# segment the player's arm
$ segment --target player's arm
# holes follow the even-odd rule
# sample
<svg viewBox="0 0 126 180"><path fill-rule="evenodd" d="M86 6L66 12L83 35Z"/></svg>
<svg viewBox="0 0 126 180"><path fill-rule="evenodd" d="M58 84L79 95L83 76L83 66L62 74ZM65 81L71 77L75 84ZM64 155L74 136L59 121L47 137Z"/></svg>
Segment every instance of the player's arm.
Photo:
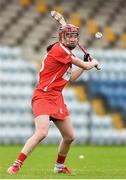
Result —
<svg viewBox="0 0 126 180"><path fill-rule="evenodd" d="M98 63L94 58L93 61L89 62L87 61L83 61L76 57L73 57L72 64L73 64L79 67L73 71L71 75L70 80L71 82L76 80L81 74L87 70L88 70L98 65Z"/></svg>
<svg viewBox="0 0 126 180"><path fill-rule="evenodd" d="M83 69L84 70L89 70L96 66L98 66L98 64L97 60L93 59L93 60L89 62L85 62L78 58L73 56L72 58L72 62L71 60L72 64L73 64Z"/></svg>
<svg viewBox="0 0 126 180"><path fill-rule="evenodd" d="M79 78L82 73L86 71L87 70L85 70L81 68L77 67L72 73L70 79L71 82L75 81L78 77ZM88 62L88 58L89 54L88 54L85 56L84 57L83 61Z"/></svg>
<svg viewBox="0 0 126 180"><path fill-rule="evenodd" d="M72 73L70 79L71 82L75 81L82 73L86 71L86 70L83 69L78 67L78 68L75 69Z"/></svg>

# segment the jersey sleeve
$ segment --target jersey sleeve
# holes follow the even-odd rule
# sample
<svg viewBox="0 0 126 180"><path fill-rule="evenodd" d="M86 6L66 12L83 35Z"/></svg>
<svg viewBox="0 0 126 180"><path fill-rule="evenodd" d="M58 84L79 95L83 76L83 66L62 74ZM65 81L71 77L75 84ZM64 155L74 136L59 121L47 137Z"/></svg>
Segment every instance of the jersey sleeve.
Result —
<svg viewBox="0 0 126 180"><path fill-rule="evenodd" d="M66 64L72 61L72 60L74 56L71 52L71 51L66 48L65 46L60 43L59 43L55 45L52 49L49 54L51 56L56 60L64 64Z"/></svg>

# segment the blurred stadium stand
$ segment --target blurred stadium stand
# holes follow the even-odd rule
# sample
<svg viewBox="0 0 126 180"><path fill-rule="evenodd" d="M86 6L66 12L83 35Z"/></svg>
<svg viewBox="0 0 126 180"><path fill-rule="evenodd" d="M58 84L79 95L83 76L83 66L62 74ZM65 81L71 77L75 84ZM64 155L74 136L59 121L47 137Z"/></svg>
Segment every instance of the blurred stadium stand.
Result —
<svg viewBox="0 0 126 180"><path fill-rule="evenodd" d="M71 1L65 0L1 0L0 2L0 143L4 144L15 143L24 143L29 136L33 133L34 128L33 124L34 122L31 110L31 98L33 90L37 81L37 75L39 66L46 51L46 46L58 40L58 24L51 18L50 13L51 10L56 10L63 14L68 23L72 23L80 27L80 43L85 46L94 57L99 60L103 70L99 71L95 69L90 71L86 74L82 75L77 82L67 87L64 91L65 100L71 113L71 117L75 130L76 139L74 143L115 144L126 144L126 75L126 54L125 50L126 46L126 0L111 0L107 1L99 0L73 0ZM44 143L59 143L60 135L54 125L51 123L50 132L49 130L48 138L44 140ZM99 39L94 38L97 31L103 32L103 38ZM78 56L82 58L83 56L82 52L74 50L74 53Z"/></svg>
<svg viewBox="0 0 126 180"><path fill-rule="evenodd" d="M32 94L33 88L35 85L35 68L33 64L31 62L30 64L24 59L22 57L20 49L16 48L2 47L0 49L0 143L15 143L24 142L29 136L32 132L32 126L33 122L32 119L31 106L30 102Z"/></svg>
<svg viewBox="0 0 126 180"><path fill-rule="evenodd" d="M39 59L41 53L49 43L57 40L51 37L58 36L57 32L58 26L55 21L51 18L50 13L51 10L57 10L64 15L68 22L75 24L81 27L80 34L81 38L80 40L82 44L89 48L125 48L125 31L126 27L125 23L126 19L126 4L125 0L112 0L108 1L96 0L83 1L77 0L70 1L64 0L65 1L57 0L51 0L53 1L45 0L0 0L0 38L1 45L17 46L22 48L26 57L31 60ZM101 31L104 36L101 40L95 38L94 35L97 31Z"/></svg>

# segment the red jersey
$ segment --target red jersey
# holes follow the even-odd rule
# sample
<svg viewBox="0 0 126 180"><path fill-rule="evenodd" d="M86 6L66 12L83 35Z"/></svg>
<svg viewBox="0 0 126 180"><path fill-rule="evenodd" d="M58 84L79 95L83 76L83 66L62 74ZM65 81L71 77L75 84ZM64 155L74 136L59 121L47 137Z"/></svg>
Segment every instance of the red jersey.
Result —
<svg viewBox="0 0 126 180"><path fill-rule="evenodd" d="M66 105L64 103L63 97L61 92L64 87L68 82L70 78L71 74L72 63L71 63L73 56L72 52L61 43L60 42L56 44L55 44L45 57L42 63L42 67L39 74L39 81L32 98L32 110L35 117L46 114L53 118L58 119L64 120L66 116L70 115L69 114L69 110L68 112Z"/></svg>
<svg viewBox="0 0 126 180"><path fill-rule="evenodd" d="M66 47L60 42L56 44L52 47L52 48L46 55L42 63L42 66L39 75L39 82L36 88L36 90L42 90L46 92L46 91L55 90L61 91L68 82L70 78L72 69L72 65L71 62L74 55L72 54L71 50L70 50Z"/></svg>

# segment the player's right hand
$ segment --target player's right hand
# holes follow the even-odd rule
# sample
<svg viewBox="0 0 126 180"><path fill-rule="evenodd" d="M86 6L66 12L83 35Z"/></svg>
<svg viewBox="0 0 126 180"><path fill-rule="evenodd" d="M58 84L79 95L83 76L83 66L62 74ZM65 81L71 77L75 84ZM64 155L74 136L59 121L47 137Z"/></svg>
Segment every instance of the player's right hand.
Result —
<svg viewBox="0 0 126 180"><path fill-rule="evenodd" d="M101 68L97 60L96 59L92 59L92 60L94 64L94 68L95 66L97 70L100 70Z"/></svg>

